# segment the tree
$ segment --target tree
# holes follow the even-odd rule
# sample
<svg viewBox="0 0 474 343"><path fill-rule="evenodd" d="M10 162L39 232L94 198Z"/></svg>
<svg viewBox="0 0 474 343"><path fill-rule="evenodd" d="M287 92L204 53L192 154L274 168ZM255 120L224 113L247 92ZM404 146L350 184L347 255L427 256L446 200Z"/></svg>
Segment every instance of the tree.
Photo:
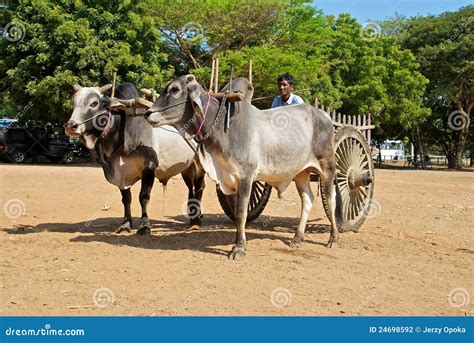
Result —
<svg viewBox="0 0 474 343"><path fill-rule="evenodd" d="M285 0L264 1L260 0L255 1L243 0L205 0L199 1L195 0L187 1L148 0L146 4L147 13L153 13L159 22L159 29L169 45L170 53L182 64L178 67L185 72L191 68L197 69L208 63L214 55L229 50L238 51L246 46L258 44L266 40L288 4Z"/></svg>
<svg viewBox="0 0 474 343"><path fill-rule="evenodd" d="M449 168L461 169L463 152L467 141L472 123L472 116L471 111L474 104L474 94L472 83L474 76L474 6L469 6L454 12L447 12L437 17L433 16L415 18L410 21L402 40L402 46L413 51L420 65L421 72L430 80L424 98L426 105L432 108L433 114L422 128L432 141L441 145L447 157Z"/></svg>
<svg viewBox="0 0 474 343"><path fill-rule="evenodd" d="M86 86L100 85L111 82L113 72L117 72L117 82L124 80L133 82L138 86L159 88L171 77L173 70L172 66L166 64L167 55L162 52L160 34L155 25L155 19L148 16L138 15L141 9L138 1L71 1L33 0L28 2L18 1L6 1L7 9L2 12L2 22L12 22L24 32L24 37L18 41L2 40L0 44L0 73L5 76L0 80L0 98L4 104L20 109L29 106L28 117L61 120L67 119L71 110L72 85L76 83Z"/></svg>

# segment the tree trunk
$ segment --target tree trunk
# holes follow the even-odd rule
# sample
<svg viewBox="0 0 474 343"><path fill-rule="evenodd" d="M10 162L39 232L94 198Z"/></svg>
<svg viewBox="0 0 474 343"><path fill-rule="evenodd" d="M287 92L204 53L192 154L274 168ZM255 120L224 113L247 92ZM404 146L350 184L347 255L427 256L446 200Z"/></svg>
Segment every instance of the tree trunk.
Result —
<svg viewBox="0 0 474 343"><path fill-rule="evenodd" d="M468 105L465 110L460 102L457 102L456 104L460 112L466 119L460 123L464 124L460 127L455 141L453 145L453 154L454 160L453 168L459 170L463 169L462 159L463 161L463 155L467 140L469 136L470 122L469 120L470 116L470 111L472 107L472 104Z"/></svg>
<svg viewBox="0 0 474 343"><path fill-rule="evenodd" d="M474 167L474 133L471 133L470 136L470 167Z"/></svg>
<svg viewBox="0 0 474 343"><path fill-rule="evenodd" d="M422 137L421 137L419 125L417 124L415 127L415 140L417 145L417 149L416 149L419 154L420 160L420 164L423 170L424 168L425 170L426 162L424 156L425 156L423 146ZM416 164L416 157L415 159L415 166Z"/></svg>
<svg viewBox="0 0 474 343"><path fill-rule="evenodd" d="M457 162L456 160L456 156L451 153L449 153L448 155L447 153L448 166L449 169L456 169Z"/></svg>

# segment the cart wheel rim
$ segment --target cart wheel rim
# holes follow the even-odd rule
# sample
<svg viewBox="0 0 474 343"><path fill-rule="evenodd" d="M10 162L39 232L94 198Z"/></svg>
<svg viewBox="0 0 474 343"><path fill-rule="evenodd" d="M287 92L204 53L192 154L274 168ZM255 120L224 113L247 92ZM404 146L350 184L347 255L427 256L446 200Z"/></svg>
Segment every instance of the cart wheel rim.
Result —
<svg viewBox="0 0 474 343"><path fill-rule="evenodd" d="M335 132L335 146L336 168L337 172L336 180L340 193L342 208L336 212L337 225L340 231L357 231L364 222L368 215L372 200L374 185L374 170L372 161L370 148L364 135L354 127L349 125L342 127ZM330 215L325 197L323 192L322 197L324 208L329 218Z"/></svg>
<svg viewBox="0 0 474 343"><path fill-rule="evenodd" d="M370 200L369 197L369 188L373 183L373 176L369 168L370 158L365 152L362 144L357 138L349 137L343 140L336 149L336 158L337 180L341 194L343 206L342 210L344 222L350 223L350 222L358 219L361 214L367 214Z"/></svg>
<svg viewBox="0 0 474 343"><path fill-rule="evenodd" d="M249 201L247 219L247 224L258 218L263 211L270 197L272 188L270 185L264 183L259 181L255 181L252 186L252 189ZM233 196L228 196L223 193L217 185L217 191L218 199L223 209L226 214L231 220L235 221L235 216L231 198Z"/></svg>

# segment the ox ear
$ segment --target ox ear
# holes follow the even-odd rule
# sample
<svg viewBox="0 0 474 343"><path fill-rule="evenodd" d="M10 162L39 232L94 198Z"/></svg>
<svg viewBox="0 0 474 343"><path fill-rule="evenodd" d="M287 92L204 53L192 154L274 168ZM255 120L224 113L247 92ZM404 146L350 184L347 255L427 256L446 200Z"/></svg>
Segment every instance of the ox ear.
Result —
<svg viewBox="0 0 474 343"><path fill-rule="evenodd" d="M111 92L112 86L112 84L108 84L106 85L105 85L101 87L100 86L100 90L101 94L107 94L110 90Z"/></svg>
<svg viewBox="0 0 474 343"><path fill-rule="evenodd" d="M196 85L192 85L188 87L188 94L192 104L194 111L198 113L202 116L204 111L203 112L203 107L202 102L200 96L200 92L199 87L196 86Z"/></svg>
<svg viewBox="0 0 474 343"><path fill-rule="evenodd" d="M79 85L78 84L74 84L73 86L74 92L77 92L81 89L83 88Z"/></svg>

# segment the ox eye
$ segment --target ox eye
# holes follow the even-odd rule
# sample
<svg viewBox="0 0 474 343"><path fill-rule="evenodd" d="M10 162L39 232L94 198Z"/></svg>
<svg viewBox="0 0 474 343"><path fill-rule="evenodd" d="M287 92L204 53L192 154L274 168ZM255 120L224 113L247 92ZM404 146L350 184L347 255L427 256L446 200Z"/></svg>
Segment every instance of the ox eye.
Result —
<svg viewBox="0 0 474 343"><path fill-rule="evenodd" d="M179 89L177 86L173 86L170 91L172 92L170 93L176 93L180 90Z"/></svg>
<svg viewBox="0 0 474 343"><path fill-rule="evenodd" d="M93 107L97 107L99 103L97 102L99 101L95 101L91 103L90 106Z"/></svg>

